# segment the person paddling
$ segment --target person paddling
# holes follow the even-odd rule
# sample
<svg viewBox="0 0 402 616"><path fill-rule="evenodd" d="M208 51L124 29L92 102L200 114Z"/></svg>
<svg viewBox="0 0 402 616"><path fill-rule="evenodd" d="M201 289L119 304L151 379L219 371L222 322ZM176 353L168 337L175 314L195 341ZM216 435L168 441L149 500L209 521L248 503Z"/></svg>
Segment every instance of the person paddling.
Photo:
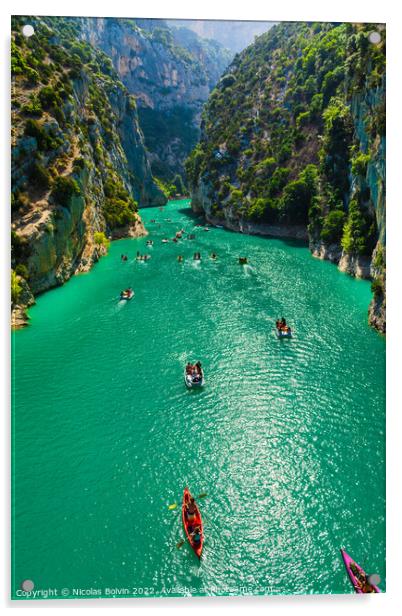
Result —
<svg viewBox="0 0 402 616"><path fill-rule="evenodd" d="M195 544L197 544L201 542L201 529L199 525L197 525L191 535Z"/></svg>
<svg viewBox="0 0 402 616"><path fill-rule="evenodd" d="M195 503L194 497L191 497L187 504L187 509L186 514L187 512L187 518L189 522L193 522L194 521L196 517L197 509Z"/></svg>

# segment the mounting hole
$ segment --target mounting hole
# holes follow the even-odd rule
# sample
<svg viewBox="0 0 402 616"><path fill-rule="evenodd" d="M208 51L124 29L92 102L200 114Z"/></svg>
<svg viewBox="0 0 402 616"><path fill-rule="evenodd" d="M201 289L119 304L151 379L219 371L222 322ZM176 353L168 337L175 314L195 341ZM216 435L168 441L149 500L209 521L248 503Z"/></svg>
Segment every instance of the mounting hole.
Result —
<svg viewBox="0 0 402 616"><path fill-rule="evenodd" d="M376 31L373 31L369 33L368 37L369 41L373 44L379 44L381 41L381 35L380 33Z"/></svg>
<svg viewBox="0 0 402 616"><path fill-rule="evenodd" d="M368 578L369 584L373 585L378 586L381 580L379 575L377 574L371 574Z"/></svg>
<svg viewBox="0 0 402 616"><path fill-rule="evenodd" d="M34 584L32 580L26 579L28 580L24 580L21 585L22 590L26 591L27 592L31 592L34 588Z"/></svg>
<svg viewBox="0 0 402 616"><path fill-rule="evenodd" d="M28 38L34 35L35 31L32 25L27 24L23 26L22 31L23 35Z"/></svg>

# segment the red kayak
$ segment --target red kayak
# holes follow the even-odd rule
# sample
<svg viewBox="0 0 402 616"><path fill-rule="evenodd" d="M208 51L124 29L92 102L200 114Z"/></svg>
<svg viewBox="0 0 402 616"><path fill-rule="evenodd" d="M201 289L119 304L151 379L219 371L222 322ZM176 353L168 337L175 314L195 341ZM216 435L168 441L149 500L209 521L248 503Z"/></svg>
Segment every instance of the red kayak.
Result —
<svg viewBox="0 0 402 616"><path fill-rule="evenodd" d="M375 585L368 583L368 577L362 568L348 555L344 549L341 549L341 554L348 574L356 593L360 594L373 593L381 593L380 589Z"/></svg>
<svg viewBox="0 0 402 616"><path fill-rule="evenodd" d="M195 502L195 516L194 520L189 521L187 511L187 505L190 501L191 495L187 487L186 487L183 494L182 515L183 524L187 538L193 550L199 559L201 556L203 545L203 528L201 516L198 508ZM193 537L193 531L199 526L200 541L196 542Z"/></svg>

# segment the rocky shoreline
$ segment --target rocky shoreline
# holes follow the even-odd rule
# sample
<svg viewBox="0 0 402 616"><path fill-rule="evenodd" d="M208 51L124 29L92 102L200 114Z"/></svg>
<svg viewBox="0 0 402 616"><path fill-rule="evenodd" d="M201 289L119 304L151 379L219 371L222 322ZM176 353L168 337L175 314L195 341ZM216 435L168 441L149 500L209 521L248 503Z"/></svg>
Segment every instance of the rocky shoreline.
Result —
<svg viewBox="0 0 402 616"><path fill-rule="evenodd" d="M20 295L18 304L12 305L11 316L11 323L12 329L20 329L26 327L29 323L29 316L26 310L35 304L35 297L51 289L64 284L74 275L90 271L94 264L98 262L101 257L107 254L107 248L102 245L97 245L92 238L85 245L83 251L76 260L64 265L64 267L58 271L53 273L52 277L48 279L48 285L33 293L25 279L19 276L18 281L22 288ZM136 219L133 225L114 230L110 237L111 241L126 238L137 238L146 236L148 233L140 217L137 215Z"/></svg>
<svg viewBox="0 0 402 616"><path fill-rule="evenodd" d="M307 242L308 238L308 235L306 227L301 225L269 225L252 223L248 221L243 221L239 220L237 223L233 221L214 217L206 213L205 218L207 222L215 226L222 226L229 230L246 234L251 235L302 240Z"/></svg>
<svg viewBox="0 0 402 616"><path fill-rule="evenodd" d="M192 204L192 208L195 213L203 215L207 223L217 226L221 226L231 231L267 237L294 239L309 242L309 248L313 257L332 262L342 272L356 278L371 280L376 278L377 273L373 264L373 259L367 256L351 255L345 253L339 244L326 245L320 241L309 241L307 227L300 225L276 225L258 224L228 216L220 217L215 217L207 210L203 210L196 201ZM386 334L386 298L384 292L378 296L374 296L368 308L368 323L382 334Z"/></svg>

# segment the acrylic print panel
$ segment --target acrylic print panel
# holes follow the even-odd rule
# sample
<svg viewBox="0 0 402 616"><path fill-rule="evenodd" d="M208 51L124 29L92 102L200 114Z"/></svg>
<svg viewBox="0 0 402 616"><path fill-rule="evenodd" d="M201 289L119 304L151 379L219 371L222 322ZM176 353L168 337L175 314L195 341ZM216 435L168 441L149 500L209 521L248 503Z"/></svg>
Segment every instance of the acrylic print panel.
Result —
<svg viewBox="0 0 402 616"><path fill-rule="evenodd" d="M12 481L12 597L16 599L385 592L385 25L357 23L285 23L41 17L15 17L12 21L12 311L13 328Z"/></svg>

